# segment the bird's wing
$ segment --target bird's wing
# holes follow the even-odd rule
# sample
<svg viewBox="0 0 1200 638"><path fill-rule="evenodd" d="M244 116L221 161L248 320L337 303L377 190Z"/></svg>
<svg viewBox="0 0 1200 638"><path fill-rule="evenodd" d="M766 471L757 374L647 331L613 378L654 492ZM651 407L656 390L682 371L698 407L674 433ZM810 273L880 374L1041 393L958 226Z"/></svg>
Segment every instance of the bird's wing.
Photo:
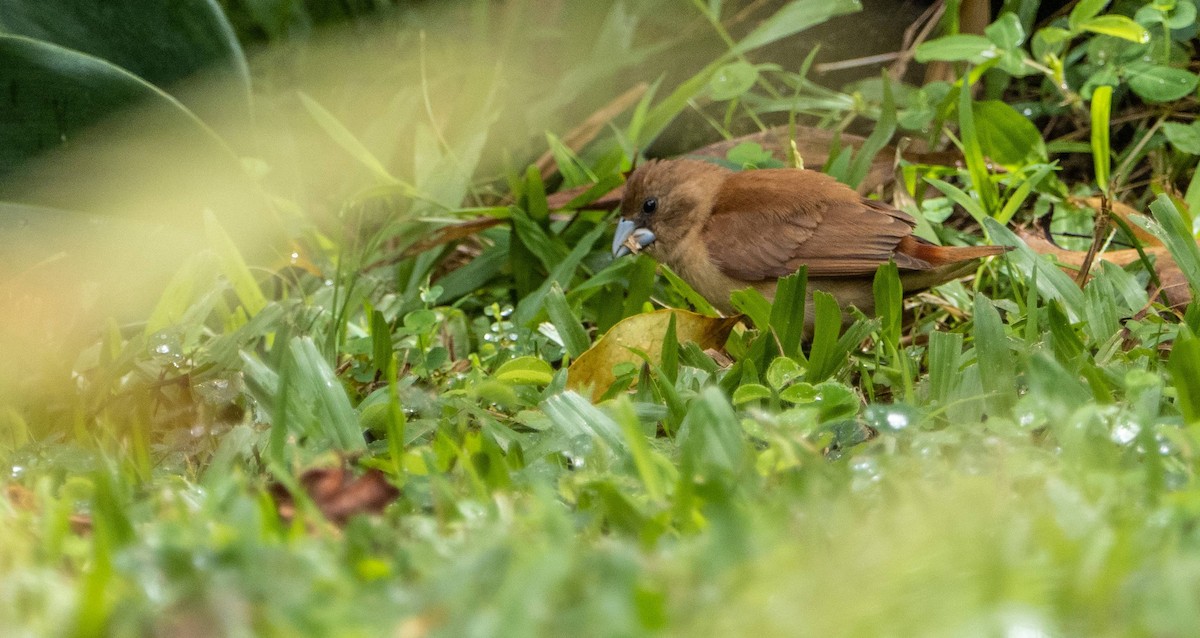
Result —
<svg viewBox="0 0 1200 638"><path fill-rule="evenodd" d="M910 215L885 204L865 199L826 174L790 169L747 170L727 177L719 191L702 236L711 258L726 275L744 281L759 281L786 276L807 265L809 276L840 276L871 275L879 265L893 258L901 268L928 268L930 264L896 251L897 245L912 232L916 222Z"/></svg>

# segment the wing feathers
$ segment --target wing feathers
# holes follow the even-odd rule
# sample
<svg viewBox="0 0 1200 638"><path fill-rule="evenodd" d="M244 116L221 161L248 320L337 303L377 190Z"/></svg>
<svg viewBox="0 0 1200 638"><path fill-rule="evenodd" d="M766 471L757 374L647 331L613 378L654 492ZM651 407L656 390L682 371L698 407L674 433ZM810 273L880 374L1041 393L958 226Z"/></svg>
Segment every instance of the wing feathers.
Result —
<svg viewBox="0 0 1200 638"><path fill-rule="evenodd" d="M825 174L791 169L770 169L733 173L726 178L719 191L713 209L703 231L703 237L712 258L726 275L745 281L758 281L788 275L806 264L810 276L870 275L881 264L894 257L902 268L923 269L931 266L918 255L895 252L901 241L910 236L916 222L909 215L883 203L864 199L852 190Z"/></svg>

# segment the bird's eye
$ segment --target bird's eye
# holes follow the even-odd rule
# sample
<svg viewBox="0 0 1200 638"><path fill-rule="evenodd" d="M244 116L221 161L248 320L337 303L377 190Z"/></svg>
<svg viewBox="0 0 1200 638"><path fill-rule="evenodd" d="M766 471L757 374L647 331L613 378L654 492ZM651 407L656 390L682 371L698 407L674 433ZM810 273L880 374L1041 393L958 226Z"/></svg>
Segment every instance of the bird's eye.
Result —
<svg viewBox="0 0 1200 638"><path fill-rule="evenodd" d="M651 197L646 199L645 199L642 205L642 209L643 213L647 214L651 214L655 212L657 208L658 203L656 198Z"/></svg>

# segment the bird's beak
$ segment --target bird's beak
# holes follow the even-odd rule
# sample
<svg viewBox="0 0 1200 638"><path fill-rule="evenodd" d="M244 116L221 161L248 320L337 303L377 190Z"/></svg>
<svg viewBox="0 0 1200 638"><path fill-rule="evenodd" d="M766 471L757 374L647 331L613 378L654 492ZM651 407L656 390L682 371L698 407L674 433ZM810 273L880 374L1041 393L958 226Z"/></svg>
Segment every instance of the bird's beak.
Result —
<svg viewBox="0 0 1200 638"><path fill-rule="evenodd" d="M655 234L647 228L639 228L633 220L621 219L618 224L614 236L612 251L615 259L632 253L636 253L655 242L656 238Z"/></svg>

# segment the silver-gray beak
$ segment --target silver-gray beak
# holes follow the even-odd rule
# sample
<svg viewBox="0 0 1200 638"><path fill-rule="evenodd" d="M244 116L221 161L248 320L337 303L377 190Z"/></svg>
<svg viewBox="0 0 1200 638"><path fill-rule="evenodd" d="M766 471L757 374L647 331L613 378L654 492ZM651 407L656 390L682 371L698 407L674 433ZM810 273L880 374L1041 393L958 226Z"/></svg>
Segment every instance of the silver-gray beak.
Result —
<svg viewBox="0 0 1200 638"><path fill-rule="evenodd" d="M639 228L633 220L621 219L618 223L614 236L612 251L615 259L644 249L656 240L655 234L647 228ZM631 236L639 250L631 250L627 243Z"/></svg>

